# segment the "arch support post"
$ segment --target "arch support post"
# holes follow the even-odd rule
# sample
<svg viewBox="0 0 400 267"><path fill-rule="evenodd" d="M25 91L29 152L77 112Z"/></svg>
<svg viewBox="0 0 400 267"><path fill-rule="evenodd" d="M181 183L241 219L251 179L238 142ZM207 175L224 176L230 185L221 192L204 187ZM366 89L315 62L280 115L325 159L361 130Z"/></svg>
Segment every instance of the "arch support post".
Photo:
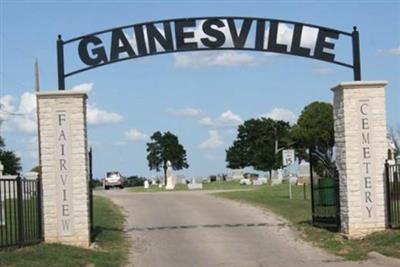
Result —
<svg viewBox="0 0 400 267"><path fill-rule="evenodd" d="M386 81L355 81L342 83L331 89L334 93L334 118L336 163L339 173L341 227L343 234L351 238L359 238L373 232L382 230L386 228L385 182L384 172L388 146L386 119L385 92Z"/></svg>
<svg viewBox="0 0 400 267"><path fill-rule="evenodd" d="M86 113L87 94L83 92L69 91L53 91L51 92L37 92L39 137L40 143L40 155L42 175L42 197L44 237L45 242L54 243L59 243L84 247L89 247L90 241L89 206L88 167Z"/></svg>

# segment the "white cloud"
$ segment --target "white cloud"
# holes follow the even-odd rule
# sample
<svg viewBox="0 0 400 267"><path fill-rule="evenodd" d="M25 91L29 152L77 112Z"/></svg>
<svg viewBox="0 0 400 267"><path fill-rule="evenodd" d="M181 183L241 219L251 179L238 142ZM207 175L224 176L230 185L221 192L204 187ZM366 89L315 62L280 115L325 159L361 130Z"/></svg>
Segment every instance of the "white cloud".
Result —
<svg viewBox="0 0 400 267"><path fill-rule="evenodd" d="M119 114L111 111L107 111L97 107L95 103L88 103L87 106L87 123L91 125L95 125L114 124L121 122L124 118ZM88 93L94 90L94 83L83 83L75 86L70 90L74 91L78 91Z"/></svg>
<svg viewBox="0 0 400 267"><path fill-rule="evenodd" d="M382 49L378 50L378 55L389 55L400 56L400 44L399 46L394 48L388 49Z"/></svg>
<svg viewBox="0 0 400 267"><path fill-rule="evenodd" d="M261 115L261 117L270 118L275 120L279 120L286 121L292 124L296 123L297 117L292 111L284 108L273 108L272 111L269 112L265 114Z"/></svg>
<svg viewBox="0 0 400 267"><path fill-rule="evenodd" d="M174 54L175 60L175 67L180 68L199 68L211 66L232 67L247 65L254 65L262 61L260 60L254 55L247 53L232 51L202 51L200 52L195 52L180 54Z"/></svg>
<svg viewBox="0 0 400 267"><path fill-rule="evenodd" d="M202 118L199 122L200 122L200 124L207 126L213 126L214 124L214 120L213 122L212 118L207 116L207 117Z"/></svg>
<svg viewBox="0 0 400 267"><path fill-rule="evenodd" d="M19 100L18 109L17 106L15 96L7 95L0 97L0 120L3 121L2 128L7 131L19 131L27 133L35 133L37 128L36 117L36 98L35 94L28 92L24 92L21 96Z"/></svg>
<svg viewBox="0 0 400 267"><path fill-rule="evenodd" d="M0 98L0 121L4 121L1 126L4 131L18 131L31 134L37 132L36 95L30 92L25 92L19 97L15 97L11 95L5 95ZM88 124L98 125L101 124L112 124L121 122L124 118L122 116L114 112L106 111L99 108L94 104L88 103L87 108L87 120ZM93 83L84 83L73 87L71 90L78 91L89 92L93 90Z"/></svg>
<svg viewBox="0 0 400 267"><path fill-rule="evenodd" d="M236 114L229 110L228 110L224 112L221 115L213 120L211 117L204 117L199 121L202 125L215 128L230 128L238 126L238 125L243 123L243 121L240 116Z"/></svg>
<svg viewBox="0 0 400 267"><path fill-rule="evenodd" d="M173 116L182 117L198 117L202 115L203 113L201 109L192 108L188 107L189 108L179 109L171 109L167 110L167 113Z"/></svg>
<svg viewBox="0 0 400 267"><path fill-rule="evenodd" d="M92 104L88 103L87 108L87 120L88 124L96 125L105 124L115 124L121 122L123 119L123 117L117 113L107 111L97 108L95 104Z"/></svg>
<svg viewBox="0 0 400 267"><path fill-rule="evenodd" d="M302 30L302 35L301 37L300 46L305 48L309 48L311 55L313 55L317 38L318 33L318 29L310 27L304 26ZM290 51L291 47L293 34L294 30L294 26L290 24L279 23L278 27L277 42L279 44L283 44L287 46L287 51ZM265 31L264 48L268 48L269 28Z"/></svg>
<svg viewBox="0 0 400 267"><path fill-rule="evenodd" d="M314 73L318 75L328 75L333 73L334 72L333 69L325 67L317 67L319 68L315 68L311 71Z"/></svg>
<svg viewBox="0 0 400 267"><path fill-rule="evenodd" d="M148 140L149 137L145 134L136 129L130 129L129 131L125 132L125 136L128 140L133 141L144 141Z"/></svg>
<svg viewBox="0 0 400 267"><path fill-rule="evenodd" d="M78 91L88 93L92 91L94 87L94 83L84 83L77 85L72 88L71 90L74 91Z"/></svg>
<svg viewBox="0 0 400 267"><path fill-rule="evenodd" d="M276 55L269 53L265 53L260 57L259 55L234 51L203 51L201 52L193 52L174 55L175 61L175 67L180 68L199 68L212 66L229 67L241 66L245 65L250 66L258 64L269 63L266 56ZM302 30L302 35L300 45L305 48L309 48L311 55L313 55L319 29L305 26ZM294 28L292 24L279 23L278 27L277 42L279 44L283 44L287 46L287 51L290 51L291 47ZM208 37L202 30L203 21L193 29L194 37L187 40L197 42L199 48L203 48L204 46L201 42L201 38ZM227 38L223 47L233 47L233 43L227 22L224 20L225 27L219 28ZM244 47L254 47L254 36L251 36L251 31ZM264 49L268 48L269 28L267 28L264 36ZM252 27L255 27L254 23Z"/></svg>
<svg viewBox="0 0 400 267"><path fill-rule="evenodd" d="M198 147L200 149L214 149L219 147L223 145L224 144L222 140L220 135L219 135L218 131L214 130L209 130L208 132L209 136L206 140L199 144Z"/></svg>

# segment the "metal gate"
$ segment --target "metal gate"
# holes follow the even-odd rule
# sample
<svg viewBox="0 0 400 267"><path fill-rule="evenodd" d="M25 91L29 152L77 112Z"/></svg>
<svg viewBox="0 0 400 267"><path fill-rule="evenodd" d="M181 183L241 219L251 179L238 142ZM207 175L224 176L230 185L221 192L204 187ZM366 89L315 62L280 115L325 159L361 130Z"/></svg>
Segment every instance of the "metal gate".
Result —
<svg viewBox="0 0 400 267"><path fill-rule="evenodd" d="M316 163L316 159L313 154L314 153L313 149L309 149L310 167L311 200L312 214L312 223L316 226L325 228L336 231L340 231L340 209L339 186L339 177L337 173L333 175L325 177L315 177L314 173L314 169L313 165Z"/></svg>
<svg viewBox="0 0 400 267"><path fill-rule="evenodd" d="M93 181L93 176L92 165L93 167L92 160L92 148L90 148L89 151L88 155L89 161L89 179L88 183L89 193L89 216L90 234L91 239L93 236L94 231L93 218L93 190L94 186Z"/></svg>
<svg viewBox="0 0 400 267"><path fill-rule="evenodd" d="M3 249L13 247L20 247L31 244L42 242L42 221L41 198L41 187L40 178L34 180L22 178L19 174L16 178L8 179L0 179L0 249Z"/></svg>
<svg viewBox="0 0 400 267"><path fill-rule="evenodd" d="M385 165L386 173L386 188L387 204L387 208L388 224L390 228L400 228L400 181L399 177L400 171L400 163L393 164L389 164L387 161Z"/></svg>

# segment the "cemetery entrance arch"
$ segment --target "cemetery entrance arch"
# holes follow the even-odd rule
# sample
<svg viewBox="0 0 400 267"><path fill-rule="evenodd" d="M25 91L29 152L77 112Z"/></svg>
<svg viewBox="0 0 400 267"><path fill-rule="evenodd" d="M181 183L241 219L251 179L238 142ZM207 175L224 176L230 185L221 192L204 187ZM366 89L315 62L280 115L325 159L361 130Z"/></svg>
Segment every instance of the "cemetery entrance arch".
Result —
<svg viewBox="0 0 400 267"><path fill-rule="evenodd" d="M369 82L361 81L359 34L355 26L351 33L311 24L275 19L243 17L199 17L156 21L134 24L91 33L67 40L59 36L57 42L58 76L58 91L37 93L40 158L42 168L43 186L44 236L46 241L88 246L90 242L90 225L88 177L89 173L88 164L86 118L86 93L66 90L65 79L76 74L99 67L130 59L153 55L180 52L214 50L246 50L294 55L328 62L352 69L354 81L342 83L332 89L334 93L334 110L336 151L340 182L341 229L346 235L357 236L385 228L384 180L383 171L386 152L386 132L385 97L384 90L386 82ZM351 38L352 63L344 62L336 60L335 41L340 38ZM278 32L281 24L288 24L293 30L289 46L278 42ZM310 28L317 31L313 52L301 42L305 31ZM73 60L71 56L63 57L66 49L72 50L77 57ZM200 38L195 38L194 27L200 26ZM128 38L127 30L132 33L133 39Z"/></svg>

